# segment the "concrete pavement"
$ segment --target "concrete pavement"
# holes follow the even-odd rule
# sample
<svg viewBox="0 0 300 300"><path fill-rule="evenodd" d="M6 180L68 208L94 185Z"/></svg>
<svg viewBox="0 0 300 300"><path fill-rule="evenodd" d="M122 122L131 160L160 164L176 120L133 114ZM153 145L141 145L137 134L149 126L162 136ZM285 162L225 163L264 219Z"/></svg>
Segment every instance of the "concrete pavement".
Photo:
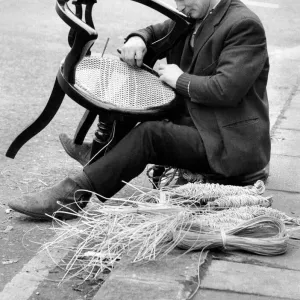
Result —
<svg viewBox="0 0 300 300"><path fill-rule="evenodd" d="M237 252L229 253L211 252L207 261L200 269L201 287L193 298L195 300L217 299L234 300L300 299L300 239L300 233L294 233L295 239L290 240L287 253L281 256L273 257L265 257ZM126 259L114 270L95 296L93 300L143 300L147 299L156 300L182 300L190 297L197 286L198 278L198 265L199 253L193 253L176 258L180 252L170 255L165 261L133 266ZM272 152L270 168L270 175L267 185L266 195L273 195L274 202L272 206L292 216L300 216L300 117L300 87L298 79L296 83L272 129Z"/></svg>

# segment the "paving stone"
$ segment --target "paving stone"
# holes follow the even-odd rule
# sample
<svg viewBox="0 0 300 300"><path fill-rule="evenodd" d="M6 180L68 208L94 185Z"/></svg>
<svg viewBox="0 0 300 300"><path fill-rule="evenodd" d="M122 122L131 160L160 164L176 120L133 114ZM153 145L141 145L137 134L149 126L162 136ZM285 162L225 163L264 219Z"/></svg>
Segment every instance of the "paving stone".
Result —
<svg viewBox="0 0 300 300"><path fill-rule="evenodd" d="M93 299L94 300L154 300L184 300L188 298L195 289L198 283L198 267L199 253L194 254L182 255L183 251L174 251L172 255L168 255L167 259L141 264L130 264L126 258L122 259L122 263L114 270Z"/></svg>
<svg viewBox="0 0 300 300"><path fill-rule="evenodd" d="M267 184L268 189L285 191L294 192L300 192L300 158L296 157L286 156L273 154L271 157L270 168L270 175Z"/></svg>
<svg viewBox="0 0 300 300"><path fill-rule="evenodd" d="M243 294L230 292L220 291L211 290L203 289L199 289L199 290L196 295L191 299L196 300L288 300L288 298L267 297L248 294Z"/></svg>
<svg viewBox="0 0 300 300"><path fill-rule="evenodd" d="M286 111L283 116L278 125L278 128L292 129L296 130L300 130L300 117L299 119L300 111L300 104L297 103L297 101L293 101L290 106ZM300 99L300 97L298 97L298 102Z"/></svg>
<svg viewBox="0 0 300 300"><path fill-rule="evenodd" d="M296 94L293 98L287 110L287 111L289 110L300 109L300 88L298 85L298 88L296 92Z"/></svg>
<svg viewBox="0 0 300 300"><path fill-rule="evenodd" d="M272 202L272 207L288 214L289 216L294 217L300 217L300 193L295 193L280 191L269 189L269 186L267 186L267 189L263 196L272 196L273 204Z"/></svg>
<svg viewBox="0 0 300 300"><path fill-rule="evenodd" d="M213 260L201 282L201 287L205 289L224 291L246 294L250 294L262 296L282 298L293 299L300 299L300 272L296 271L272 268L248 264L244 264L232 262L219 261Z"/></svg>
<svg viewBox="0 0 300 300"><path fill-rule="evenodd" d="M275 154L280 155L291 156L300 157L300 151L299 147L300 143L300 130L292 130L282 129L278 128L275 133L272 137L272 155ZM299 112L300 114L300 109Z"/></svg>

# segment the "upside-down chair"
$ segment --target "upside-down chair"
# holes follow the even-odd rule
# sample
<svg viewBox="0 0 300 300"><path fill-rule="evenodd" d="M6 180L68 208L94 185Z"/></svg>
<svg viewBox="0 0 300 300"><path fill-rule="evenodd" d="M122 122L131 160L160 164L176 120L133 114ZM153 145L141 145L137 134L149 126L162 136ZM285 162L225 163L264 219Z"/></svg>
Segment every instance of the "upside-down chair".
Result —
<svg viewBox="0 0 300 300"><path fill-rule="evenodd" d="M149 120L166 118L176 105L176 92L163 83L159 79L151 70L157 60L163 57L166 52L177 42L179 38L189 30L191 25L190 19L163 2L158 0L132 0L156 10L174 21L173 29L168 36L173 35L172 44L163 39L148 46L143 62L144 64L142 68L131 67L117 58L106 57L91 51L93 45L98 36L92 17L92 9L97 0L75 0L71 2L75 7L75 13L70 9L68 4L69 0L56 0L56 11L61 19L70 27L68 41L71 49L60 65L51 95L44 109L35 121L22 131L13 141L6 153L7 157L14 158L23 145L47 126L57 112L66 94L73 100L87 110L80 121L74 136L74 143L79 145L83 143L85 137L96 117L100 115L103 145L108 142L115 123L126 118L138 122ZM236 183L249 184L262 175L254 173L237 179ZM163 167L156 167L154 171L154 179L163 174ZM215 178L211 174L210 181L221 181L220 178Z"/></svg>
<svg viewBox="0 0 300 300"><path fill-rule="evenodd" d="M161 82L153 72L149 72L157 60L172 44L167 44L162 40L158 43L149 46L144 62L143 68L132 68L117 58L106 57L90 51L98 35L94 27L92 16L92 9L97 0L76 0L71 2L75 5L75 14L69 9L68 0L56 0L56 10L61 19L71 27L68 38L71 50L60 65L52 92L46 106L38 118L16 137L7 151L6 156L13 158L24 144L46 127L56 114L66 94L73 100L87 109L77 128L74 138L75 144L82 144L87 132L98 114L102 116L104 130L111 130L111 120L117 120L124 117L133 118L138 122L152 119L163 118L176 104L174 91L169 87ZM152 0L131 0L150 7L174 20L173 32L175 37L180 32L184 33L189 25L188 18L160 1ZM83 17L83 6L85 6L84 22Z"/></svg>

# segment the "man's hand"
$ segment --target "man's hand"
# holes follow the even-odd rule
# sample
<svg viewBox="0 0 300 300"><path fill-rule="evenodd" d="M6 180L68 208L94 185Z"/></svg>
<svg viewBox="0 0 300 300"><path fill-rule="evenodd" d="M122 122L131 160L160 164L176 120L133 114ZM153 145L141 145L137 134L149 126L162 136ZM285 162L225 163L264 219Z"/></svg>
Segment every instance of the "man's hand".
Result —
<svg viewBox="0 0 300 300"><path fill-rule="evenodd" d="M121 60L122 60L132 66L136 66L141 67L141 66L143 62L144 55L146 54L147 50L146 45L142 38L141 38L137 36L133 36L122 46L120 50L121 50L120 56Z"/></svg>
<svg viewBox="0 0 300 300"><path fill-rule="evenodd" d="M160 76L160 80L166 83L170 86L175 89L176 87L176 83L180 75L184 73L177 65L173 64L160 64L158 68L158 73Z"/></svg>

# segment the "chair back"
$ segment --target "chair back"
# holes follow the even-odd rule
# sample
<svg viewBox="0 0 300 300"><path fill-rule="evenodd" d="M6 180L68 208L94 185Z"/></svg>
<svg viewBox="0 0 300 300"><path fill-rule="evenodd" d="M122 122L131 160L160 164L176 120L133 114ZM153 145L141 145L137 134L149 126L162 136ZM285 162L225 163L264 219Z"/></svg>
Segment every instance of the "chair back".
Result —
<svg viewBox="0 0 300 300"><path fill-rule="evenodd" d="M75 82L75 76L76 68L80 61L89 53L91 48L98 36L97 32L94 28L92 17L92 10L93 6L96 2L96 0L75 0L72 2L75 6L75 14L72 12L67 3L70 0L57 0L56 5L56 11L63 21L71 27L69 34L68 42L72 48L65 59L64 63L64 67L63 74L65 79L72 84L76 83ZM82 6L86 4L85 15L85 21L82 20Z"/></svg>

